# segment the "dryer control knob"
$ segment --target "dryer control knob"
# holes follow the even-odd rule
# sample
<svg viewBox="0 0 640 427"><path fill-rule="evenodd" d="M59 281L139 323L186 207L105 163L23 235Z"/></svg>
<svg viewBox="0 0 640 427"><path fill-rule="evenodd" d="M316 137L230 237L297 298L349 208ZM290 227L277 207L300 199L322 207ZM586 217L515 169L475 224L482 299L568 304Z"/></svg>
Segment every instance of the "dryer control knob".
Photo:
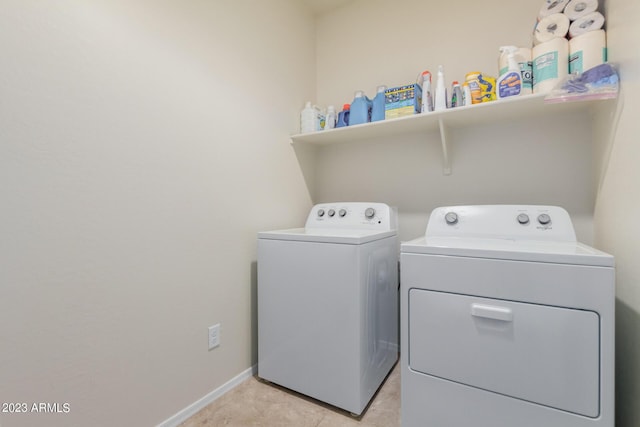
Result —
<svg viewBox="0 0 640 427"><path fill-rule="evenodd" d="M458 215L454 212L448 212L445 216L445 220L447 224L451 225L455 225L458 221Z"/></svg>
<svg viewBox="0 0 640 427"><path fill-rule="evenodd" d="M517 220L520 224L524 225L528 224L530 220L528 215L523 213L518 215Z"/></svg>
<svg viewBox="0 0 640 427"><path fill-rule="evenodd" d="M537 219L540 224L545 225L549 224L551 221L551 219L549 215L547 214L540 214Z"/></svg>
<svg viewBox="0 0 640 427"><path fill-rule="evenodd" d="M373 208L367 208L364 213L366 218L368 219L372 219L375 215L375 209Z"/></svg>
<svg viewBox="0 0 640 427"><path fill-rule="evenodd" d="M328 212L328 216L331 217L333 217L335 215L335 211L334 209L330 209Z"/></svg>
<svg viewBox="0 0 640 427"><path fill-rule="evenodd" d="M318 217L323 217L325 213L324 209L319 209L317 212Z"/></svg>
<svg viewBox="0 0 640 427"><path fill-rule="evenodd" d="M339 216L342 217L346 216L347 212L345 209L340 209L339 212Z"/></svg>

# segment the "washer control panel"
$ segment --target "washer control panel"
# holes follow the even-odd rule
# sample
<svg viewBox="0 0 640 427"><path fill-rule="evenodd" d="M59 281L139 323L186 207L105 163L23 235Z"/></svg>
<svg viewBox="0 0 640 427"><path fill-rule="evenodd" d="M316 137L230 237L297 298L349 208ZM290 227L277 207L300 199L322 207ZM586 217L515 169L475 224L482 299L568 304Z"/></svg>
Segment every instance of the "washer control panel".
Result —
<svg viewBox="0 0 640 427"><path fill-rule="evenodd" d="M426 237L459 237L470 238L547 240L576 242L576 237L572 222L566 210L560 207L554 206L524 205L478 205L476 206L459 206L441 207L434 210L430 217L426 232Z"/></svg>
<svg viewBox="0 0 640 427"><path fill-rule="evenodd" d="M343 202L341 203L326 203L315 205L311 210L306 222L305 228L354 229L397 230L397 217L396 210L383 203L367 202Z"/></svg>

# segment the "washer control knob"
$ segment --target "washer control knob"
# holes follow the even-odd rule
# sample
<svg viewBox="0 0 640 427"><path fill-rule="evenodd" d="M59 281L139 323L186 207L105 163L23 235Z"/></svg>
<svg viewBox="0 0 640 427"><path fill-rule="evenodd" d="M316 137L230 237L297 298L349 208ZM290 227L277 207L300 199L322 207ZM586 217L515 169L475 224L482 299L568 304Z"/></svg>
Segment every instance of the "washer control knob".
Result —
<svg viewBox="0 0 640 427"><path fill-rule="evenodd" d="M549 215L547 214L540 214L537 219L540 224L545 225L549 224L551 221L551 219Z"/></svg>
<svg viewBox="0 0 640 427"><path fill-rule="evenodd" d="M319 209L317 212L318 217L323 217L325 213L324 209Z"/></svg>
<svg viewBox="0 0 640 427"><path fill-rule="evenodd" d="M366 218L368 219L372 219L375 215L375 209L373 208L367 208L364 213Z"/></svg>
<svg viewBox="0 0 640 427"><path fill-rule="evenodd" d="M458 221L458 215L454 212L448 212L445 216L445 220L447 224L451 225L455 225Z"/></svg>
<svg viewBox="0 0 640 427"><path fill-rule="evenodd" d="M530 220L528 215L523 213L517 216L517 220L520 224L524 225L528 224Z"/></svg>
<svg viewBox="0 0 640 427"><path fill-rule="evenodd" d="M330 209L328 212L328 216L331 217L333 217L335 215L335 211L334 209Z"/></svg>
<svg viewBox="0 0 640 427"><path fill-rule="evenodd" d="M345 217L347 213L348 212L344 209L340 209L339 212L339 216L341 217Z"/></svg>

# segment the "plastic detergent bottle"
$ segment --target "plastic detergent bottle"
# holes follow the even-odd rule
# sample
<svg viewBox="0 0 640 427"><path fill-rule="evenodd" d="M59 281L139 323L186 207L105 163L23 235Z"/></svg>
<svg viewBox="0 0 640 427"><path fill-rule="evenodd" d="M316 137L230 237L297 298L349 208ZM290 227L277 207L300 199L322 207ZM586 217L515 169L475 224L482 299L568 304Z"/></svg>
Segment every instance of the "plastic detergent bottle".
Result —
<svg viewBox="0 0 640 427"><path fill-rule="evenodd" d="M502 99L508 97L520 95L522 88L522 76L520 67L515 58L515 54L518 50L518 48L514 46L504 46L499 48L502 54L507 53L508 57L508 70L499 77L496 84L496 91L497 99Z"/></svg>
<svg viewBox="0 0 640 427"><path fill-rule="evenodd" d="M304 108L301 112L300 119L300 133L306 133L313 132L317 130L320 130L318 120L318 112L316 108L312 106L310 101L307 101Z"/></svg>
<svg viewBox="0 0 640 427"><path fill-rule="evenodd" d="M387 88L384 84L380 86L378 86L376 95L372 101L372 105L371 122L383 120L385 119L385 92Z"/></svg>
<svg viewBox="0 0 640 427"><path fill-rule="evenodd" d="M431 91L431 83L432 77L431 73L427 70L422 72L422 97L421 112L424 113L433 111L433 103Z"/></svg>
<svg viewBox="0 0 640 427"><path fill-rule="evenodd" d="M336 118L337 120L335 108L333 105L331 105L327 107L327 111L325 119L325 124L324 128L325 130L330 129L332 129L336 127Z"/></svg>
<svg viewBox="0 0 640 427"><path fill-rule="evenodd" d="M350 104L345 104L343 105L343 109L338 115L338 119L337 121L336 128L345 127L349 125L350 108Z"/></svg>
<svg viewBox="0 0 640 427"><path fill-rule="evenodd" d="M472 105L472 98L471 91L469 85L469 83L465 81L463 84L463 104L464 106L468 106Z"/></svg>
<svg viewBox="0 0 640 427"><path fill-rule="evenodd" d="M349 124L350 126L369 122L370 120L370 109L371 101L365 96L363 91L356 91L355 94L354 99L350 106Z"/></svg>
<svg viewBox="0 0 640 427"><path fill-rule="evenodd" d="M440 65L438 68L437 79L435 90L434 103L434 110L436 111L445 110L447 107L447 98L446 89L444 81L444 75L443 66Z"/></svg>
<svg viewBox="0 0 640 427"><path fill-rule="evenodd" d="M453 81L452 86L452 91L451 108L459 107L464 105L463 102L463 96L462 91L460 85L458 81Z"/></svg>
<svg viewBox="0 0 640 427"><path fill-rule="evenodd" d="M470 92L470 101L469 105L483 102L482 101L482 92L480 88L479 77L481 76L481 72L477 71L473 71L466 74L465 78Z"/></svg>

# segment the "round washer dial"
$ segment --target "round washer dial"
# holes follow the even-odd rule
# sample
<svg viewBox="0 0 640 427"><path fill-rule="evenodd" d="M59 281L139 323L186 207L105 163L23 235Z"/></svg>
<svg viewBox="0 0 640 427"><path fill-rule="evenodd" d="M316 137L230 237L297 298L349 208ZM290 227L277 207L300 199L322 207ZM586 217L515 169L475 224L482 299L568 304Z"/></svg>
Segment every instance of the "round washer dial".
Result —
<svg viewBox="0 0 640 427"><path fill-rule="evenodd" d="M368 219L372 219L375 215L375 209L373 208L367 208L364 213L366 218Z"/></svg>
<svg viewBox="0 0 640 427"><path fill-rule="evenodd" d="M551 221L551 219L549 215L547 214L540 214L537 219L540 224L545 225L549 224Z"/></svg>
<svg viewBox="0 0 640 427"><path fill-rule="evenodd" d="M335 211L334 209L330 209L328 212L328 216L331 217L333 217L335 215Z"/></svg>
<svg viewBox="0 0 640 427"><path fill-rule="evenodd" d="M523 213L517 216L517 220L520 224L524 225L528 224L530 220L528 215Z"/></svg>
<svg viewBox="0 0 640 427"><path fill-rule="evenodd" d="M458 221L458 215L454 212L448 212L445 216L445 220L447 224L451 225L455 225Z"/></svg>
<svg viewBox="0 0 640 427"><path fill-rule="evenodd" d="M317 212L318 217L323 217L325 213L324 209L319 209Z"/></svg>
<svg viewBox="0 0 640 427"><path fill-rule="evenodd" d="M342 217L346 216L347 212L345 209L340 209L339 212L339 216Z"/></svg>

